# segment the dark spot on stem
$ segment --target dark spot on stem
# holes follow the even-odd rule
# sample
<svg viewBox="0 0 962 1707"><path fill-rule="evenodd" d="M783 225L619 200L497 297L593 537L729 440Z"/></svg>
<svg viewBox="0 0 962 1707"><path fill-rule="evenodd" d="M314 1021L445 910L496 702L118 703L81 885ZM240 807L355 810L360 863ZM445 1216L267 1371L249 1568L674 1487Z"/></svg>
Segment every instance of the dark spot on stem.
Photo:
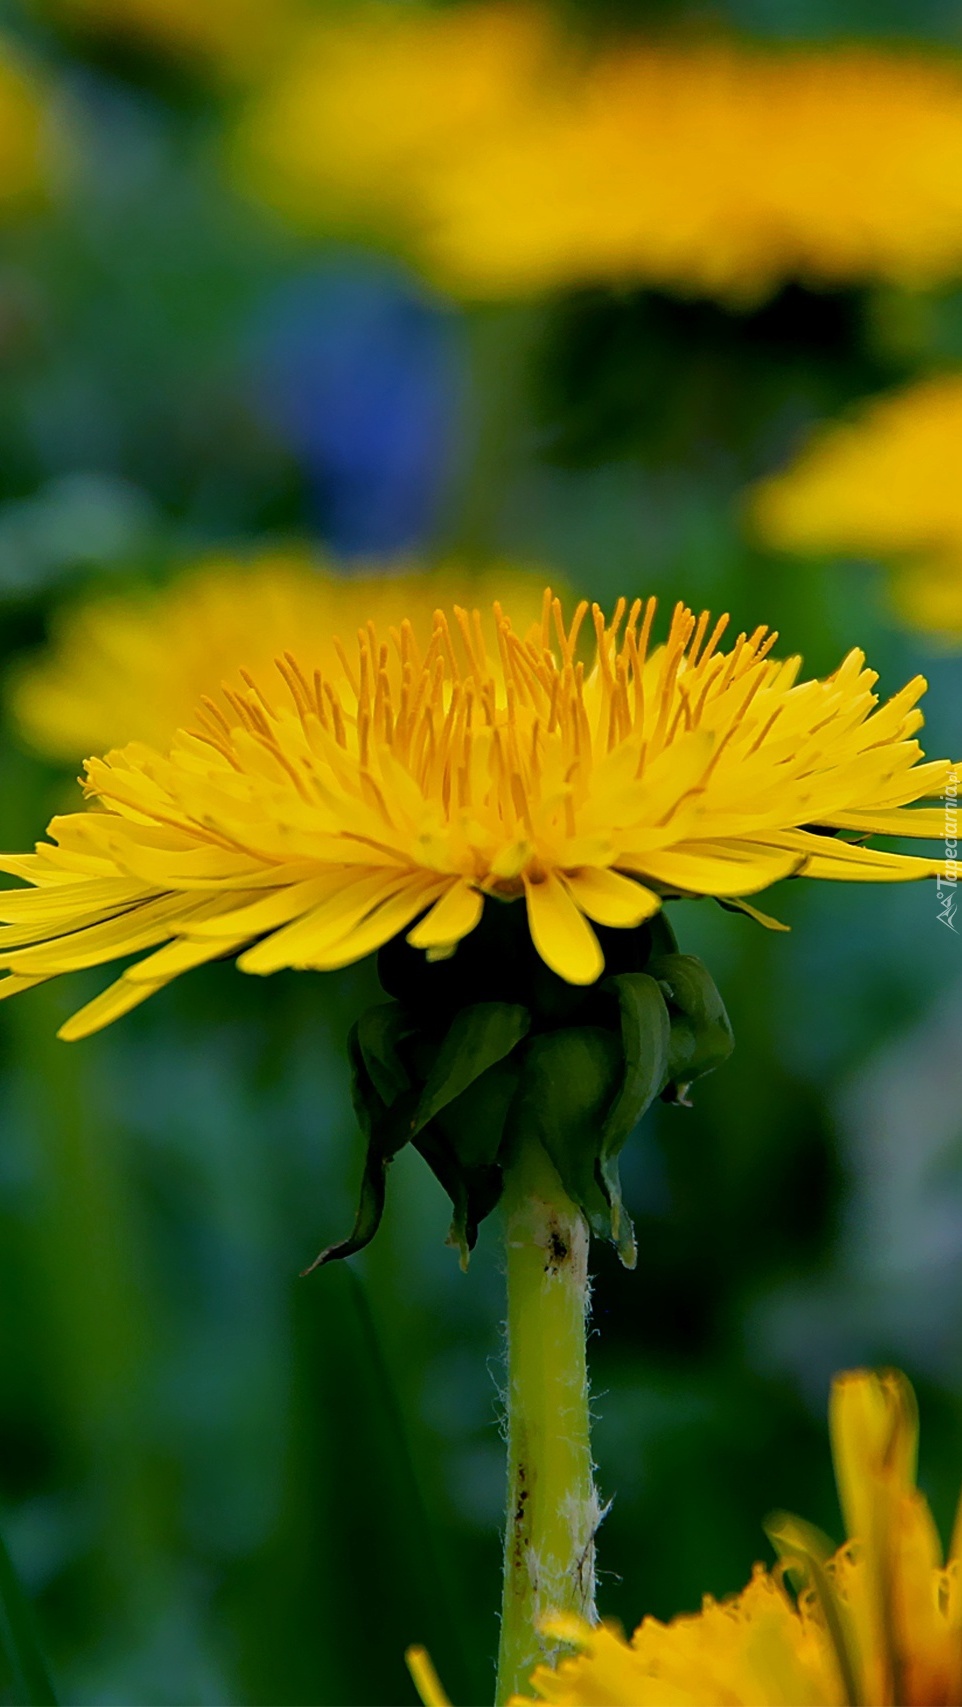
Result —
<svg viewBox="0 0 962 1707"><path fill-rule="evenodd" d="M526 1505L530 1496L530 1490L527 1486L527 1470L524 1461L519 1460L516 1473L517 1497L512 1524L513 1535L512 1556L513 1569L521 1572L525 1563L525 1553L529 1538L526 1523Z"/></svg>
<svg viewBox="0 0 962 1707"><path fill-rule="evenodd" d="M554 1223L549 1231L547 1245L547 1260L544 1266L544 1272L553 1275L558 1275L570 1258L570 1247L566 1237L558 1225Z"/></svg>

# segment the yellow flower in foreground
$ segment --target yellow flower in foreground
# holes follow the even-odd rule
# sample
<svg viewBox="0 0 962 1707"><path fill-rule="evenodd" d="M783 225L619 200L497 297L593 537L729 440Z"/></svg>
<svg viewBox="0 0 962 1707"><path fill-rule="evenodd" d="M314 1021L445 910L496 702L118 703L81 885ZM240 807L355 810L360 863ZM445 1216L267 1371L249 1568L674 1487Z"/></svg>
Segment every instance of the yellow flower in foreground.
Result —
<svg viewBox="0 0 962 1707"><path fill-rule="evenodd" d="M906 620L921 628L962 636L962 481L959 477L959 445L962 440L962 374L954 373L931 378L871 402L850 420L821 427L789 468L757 485L750 498L749 521L760 539L775 547L798 552L834 552L908 558L896 581L895 602Z"/></svg>
<svg viewBox="0 0 962 1707"><path fill-rule="evenodd" d="M573 1618L552 1621L550 1634L581 1649L576 1657L537 1670L532 1680L540 1700L562 1707L896 1707L957 1707L962 1700L962 1527L958 1519L946 1567L929 1508L915 1485L918 1427L913 1392L901 1374L857 1371L835 1378L830 1413L836 1477L849 1541L836 1553L818 1531L792 1517L776 1518L769 1528L790 1577L801 1585L797 1601L789 1595L780 1577L759 1566L744 1592L719 1604L708 1598L700 1614L676 1618L668 1625L646 1618L629 1644L611 1627L592 1628ZM423 1695L432 1707L444 1696ZM510 1707L527 1707L519 1696Z"/></svg>
<svg viewBox="0 0 962 1707"><path fill-rule="evenodd" d="M275 660L293 645L302 659L326 674L341 667L332 637L341 633L351 644L359 627L370 621L384 631L409 617L420 645L429 643L434 609L457 602L489 603L499 591L525 626L540 615L543 581L511 567L474 575L451 566L430 574L342 576L328 571L310 553L292 551L264 553L248 563L230 558L207 559L190 567L168 585L99 596L58 613L50 646L13 672L6 697L21 732L38 753L76 765L85 755L139 740L166 751L176 730L192 724L202 697L226 680L237 685L241 668L265 685L276 680Z"/></svg>
<svg viewBox="0 0 962 1707"><path fill-rule="evenodd" d="M613 280L739 299L761 298L789 277L830 284L877 278L916 285L958 274L962 266L962 67L953 61L855 45L795 50L720 42L627 39L594 48L567 35L543 8L505 4L444 9L363 7L304 36L293 64L254 103L239 138L239 170L268 200L308 225L339 219L400 234L441 283L468 296L512 295L573 283Z"/></svg>
<svg viewBox="0 0 962 1707"><path fill-rule="evenodd" d="M0 867L35 886L1 896L0 994L10 994L68 971L155 949L62 1028L70 1039L98 1029L192 966L232 953L246 972L335 968L364 957L401 932L432 956L447 955L479 923L486 898L525 901L533 944L549 967L572 984L592 984L604 967L593 923L631 929L657 910L666 894L742 897L790 875L883 881L937 875L945 863L867 848L848 835L939 835L942 812L904 807L941 792L949 761L919 764L920 677L879 708L872 673L854 650L828 680L797 682L800 660L772 661L764 628L721 650L725 624L676 606L666 643L649 650L655 600L620 601L610 625L593 606L594 646L586 662L576 656L585 602L566 628L558 601L545 594L541 619L522 638L496 604L487 631L478 612L438 613L424 650L408 621L381 634L372 623L359 629L355 654L319 670L310 649L282 656L272 679L241 681L202 704L192 733L179 734L169 754L138 743L87 763L86 791L99 809L55 818L35 854L2 857Z"/></svg>

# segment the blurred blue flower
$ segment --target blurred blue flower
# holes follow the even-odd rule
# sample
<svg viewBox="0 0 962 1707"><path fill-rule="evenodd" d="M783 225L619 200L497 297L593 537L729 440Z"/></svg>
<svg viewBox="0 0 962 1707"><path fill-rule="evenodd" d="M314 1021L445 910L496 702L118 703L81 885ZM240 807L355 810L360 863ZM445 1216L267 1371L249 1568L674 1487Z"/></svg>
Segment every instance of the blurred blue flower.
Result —
<svg viewBox="0 0 962 1707"><path fill-rule="evenodd" d="M457 316L396 272L370 262L353 260L311 272L274 293L261 313L254 334L255 390L259 408L283 443L302 464L314 493L319 531L333 551L345 557L390 556L414 551L430 538L461 459L466 360Z"/></svg>

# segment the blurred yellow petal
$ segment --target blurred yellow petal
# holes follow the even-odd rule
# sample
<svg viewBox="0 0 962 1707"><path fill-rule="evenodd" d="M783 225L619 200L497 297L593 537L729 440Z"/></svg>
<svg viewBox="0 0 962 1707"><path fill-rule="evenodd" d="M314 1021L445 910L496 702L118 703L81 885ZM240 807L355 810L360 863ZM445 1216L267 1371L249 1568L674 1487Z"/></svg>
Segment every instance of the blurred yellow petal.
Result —
<svg viewBox="0 0 962 1707"><path fill-rule="evenodd" d="M419 1646L412 1646L407 1651L405 1657L411 1676L424 1707L450 1707L449 1699L443 1689L436 1671L426 1650Z"/></svg>

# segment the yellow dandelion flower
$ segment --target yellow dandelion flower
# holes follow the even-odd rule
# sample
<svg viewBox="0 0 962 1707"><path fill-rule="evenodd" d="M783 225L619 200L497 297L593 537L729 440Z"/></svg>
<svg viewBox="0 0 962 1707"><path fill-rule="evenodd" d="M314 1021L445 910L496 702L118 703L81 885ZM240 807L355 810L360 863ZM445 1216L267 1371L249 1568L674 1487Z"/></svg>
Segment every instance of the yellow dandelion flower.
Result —
<svg viewBox="0 0 962 1707"><path fill-rule="evenodd" d="M800 551L837 550L867 554L933 550L948 544L962 548L962 486L958 479L958 446L962 433L962 375L950 374L924 380L898 392L869 401L852 419L822 426L788 469L758 484L752 496L751 518L758 532L773 544Z"/></svg>
<svg viewBox="0 0 962 1707"><path fill-rule="evenodd" d="M318 669L310 650L284 653L271 680L247 677L203 702L193 728L165 752L137 742L86 764L86 792L98 809L55 818L35 853L0 859L0 867L34 887L2 894L0 960L3 996L69 971L152 950L62 1029L69 1039L97 1030L193 965L235 953L245 972L335 968L364 957L401 933L430 955L447 955L479 923L486 900L525 900L532 942L546 965L570 984L590 985L604 969L594 925L631 929L653 914L669 894L710 895L736 901L790 875L887 881L938 875L945 863L866 847L850 837L940 834L940 811L905 807L941 792L950 763L919 763L920 677L880 707L862 652L852 651L828 680L798 681L800 659L776 661L764 627L722 649L725 624L676 606L666 642L650 648L655 602L620 600L610 623L593 607L594 646L585 660L576 651L589 606L583 601L566 627L560 604L545 593L541 620L520 635L497 604L487 628L477 612L439 613L423 650L409 621L380 633L372 621L359 629L353 659L339 643L337 665Z"/></svg>
<svg viewBox="0 0 962 1707"><path fill-rule="evenodd" d="M835 552L908 559L896 583L896 602L905 619L922 628L962 636L962 485L958 477L958 446L962 433L962 374L952 373L929 378L868 403L848 421L821 426L789 468L758 484L749 498L748 521L760 539L777 548L800 552Z"/></svg>
<svg viewBox="0 0 962 1707"><path fill-rule="evenodd" d="M360 5L340 18L323 21L299 40L296 60L260 91L238 135L238 168L266 199L308 226L334 213L351 224L396 222L402 230L416 210L422 173L451 151L470 153L480 135L515 122L531 98L542 59L556 43L543 15L531 8L492 3L433 10Z"/></svg>
<svg viewBox="0 0 962 1707"><path fill-rule="evenodd" d="M445 11L366 7L303 38L294 63L256 98L239 137L240 171L275 205L310 225L339 218L401 232L429 271L450 289L474 297L509 295L578 283L616 281L744 300L760 299L789 277L832 286L870 278L918 285L958 274L962 262L962 68L954 61L852 45L794 50L722 42L622 41L593 48L564 34L548 12L533 6L467 6Z"/></svg>
<svg viewBox="0 0 962 1707"><path fill-rule="evenodd" d="M854 1371L835 1378L829 1413L836 1475L848 1542L836 1553L820 1533L795 1518L779 1517L768 1526L788 1575L800 1585L797 1601L790 1596L781 1577L758 1566L746 1590L721 1604L707 1598L701 1614L677 1617L668 1626L647 1617L628 1644L614 1628L565 1617L551 1621L551 1636L579 1648L577 1656L534 1672L537 1699L564 1707L847 1707L949 1707L962 1701L962 1521L957 1520L947 1565L927 1503L916 1487L917 1416L912 1388L899 1372ZM441 1693L429 1694L433 1673L424 1669L424 1701L442 1702ZM510 1707L525 1707L526 1698L516 1697Z"/></svg>
<svg viewBox="0 0 962 1707"><path fill-rule="evenodd" d="M229 557L205 559L191 566L169 585L98 596L58 613L50 645L11 673L6 698L22 736L39 754L76 765L84 756L137 740L165 750L176 730L190 724L203 694L244 669L264 684L276 677L274 661L292 645L325 673L339 665L332 634L351 636L369 620L385 630L409 616L423 645L429 640L432 614L439 604L489 602L499 590L525 625L540 614L543 582L534 575L504 567L475 576L450 566L430 574L340 576L328 571L307 551L266 552L248 562Z"/></svg>

